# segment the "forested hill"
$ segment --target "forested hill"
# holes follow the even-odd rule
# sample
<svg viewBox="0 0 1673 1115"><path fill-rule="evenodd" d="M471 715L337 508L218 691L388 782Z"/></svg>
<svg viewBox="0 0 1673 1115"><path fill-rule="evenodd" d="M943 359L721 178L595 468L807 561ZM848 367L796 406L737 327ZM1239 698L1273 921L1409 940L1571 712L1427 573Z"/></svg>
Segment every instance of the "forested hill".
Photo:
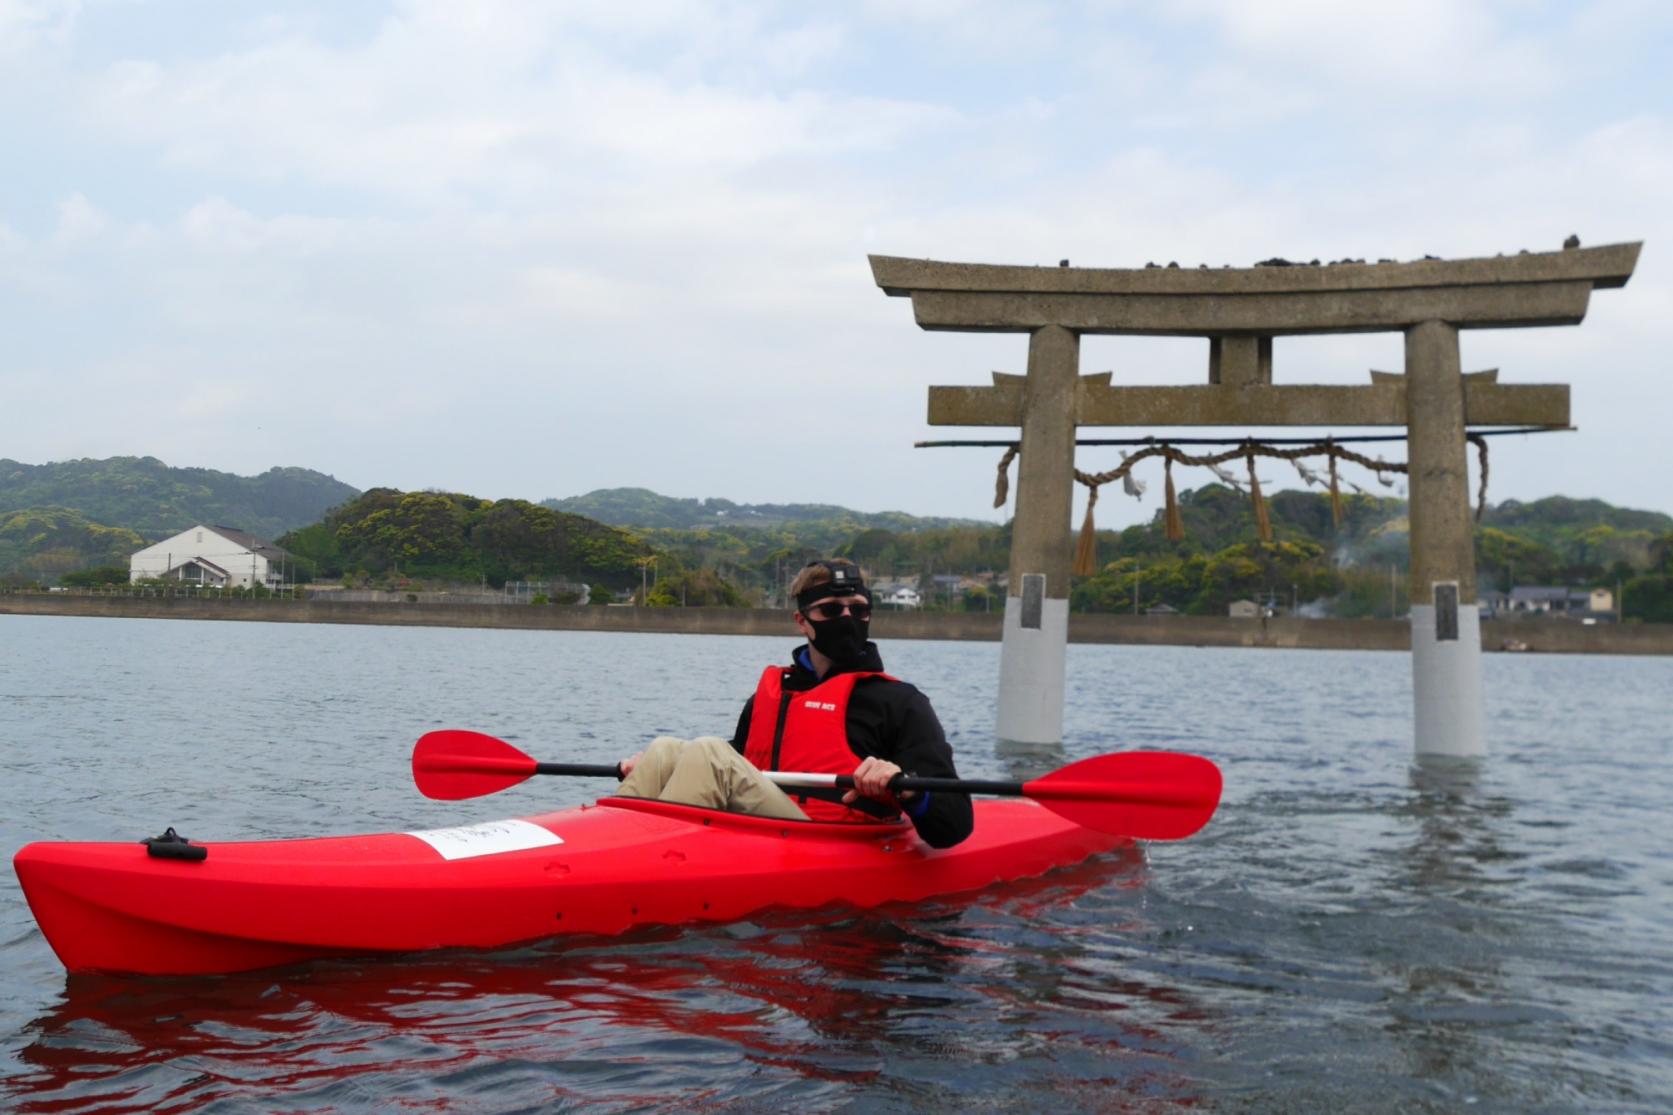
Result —
<svg viewBox="0 0 1673 1115"><path fill-rule="evenodd" d="M1548 545L1555 543L1567 532L1584 531L1603 526L1618 532L1642 531L1657 534L1673 533L1673 517L1659 512L1618 508L1599 499L1576 499L1560 496L1552 496L1528 503L1510 500L1489 507L1483 519L1484 525L1529 536Z"/></svg>
<svg viewBox="0 0 1673 1115"><path fill-rule="evenodd" d="M489 500L458 493L409 492L376 487L332 511L323 520L277 539L298 561L300 573L307 579L378 585L422 580L441 585L486 583L497 587L508 581L564 580L623 589L641 583L641 563L654 557L654 551L631 532L515 499Z"/></svg>
<svg viewBox="0 0 1673 1115"><path fill-rule="evenodd" d="M993 525L974 520L937 517L919 517L900 512L860 512L831 504L742 504L721 498L698 499L670 497L642 488L599 489L580 496L542 501L542 506L622 527L646 529L765 528L819 524L855 530L882 529L896 532Z"/></svg>
<svg viewBox="0 0 1673 1115"><path fill-rule="evenodd" d="M360 491L325 474L302 468L273 468L257 476L245 477L210 469L172 467L153 457L114 457L31 465L0 458L0 513L28 509L58 508L72 510L101 525L128 529L154 541L199 523L226 524L268 539L320 520L325 512L358 496Z"/></svg>
<svg viewBox="0 0 1673 1115"><path fill-rule="evenodd" d="M51 582L68 573L99 567L127 569L130 556L148 543L132 530L99 524L74 511L51 508L0 511L0 585Z"/></svg>

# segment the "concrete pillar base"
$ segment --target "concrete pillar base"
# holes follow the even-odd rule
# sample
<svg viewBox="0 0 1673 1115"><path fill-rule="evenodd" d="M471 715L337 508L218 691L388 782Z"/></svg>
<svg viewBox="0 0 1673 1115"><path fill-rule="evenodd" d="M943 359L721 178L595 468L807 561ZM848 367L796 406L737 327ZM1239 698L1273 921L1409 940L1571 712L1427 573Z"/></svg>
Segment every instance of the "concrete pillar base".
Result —
<svg viewBox="0 0 1673 1115"><path fill-rule="evenodd" d="M1411 614L1415 749L1418 755L1470 757L1486 755L1481 667L1479 606L1472 604L1457 604L1456 637L1438 640L1435 605L1412 605Z"/></svg>
<svg viewBox="0 0 1673 1115"><path fill-rule="evenodd" d="M1020 597L1008 597L1004 617L997 724L998 739L1017 743L1056 744L1062 741L1068 617L1068 600L1047 598L1040 601L1039 627L1023 627L1024 608Z"/></svg>

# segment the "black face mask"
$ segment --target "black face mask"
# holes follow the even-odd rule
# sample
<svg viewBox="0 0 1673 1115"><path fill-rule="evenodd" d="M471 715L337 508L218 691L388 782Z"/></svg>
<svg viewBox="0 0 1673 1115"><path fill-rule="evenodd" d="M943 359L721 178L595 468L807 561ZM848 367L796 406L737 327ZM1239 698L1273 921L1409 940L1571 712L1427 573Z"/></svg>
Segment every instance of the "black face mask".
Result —
<svg viewBox="0 0 1673 1115"><path fill-rule="evenodd" d="M811 642L814 649L839 666L851 665L865 658L869 631L869 621L861 621L848 613L829 620L815 620L805 617L814 632Z"/></svg>

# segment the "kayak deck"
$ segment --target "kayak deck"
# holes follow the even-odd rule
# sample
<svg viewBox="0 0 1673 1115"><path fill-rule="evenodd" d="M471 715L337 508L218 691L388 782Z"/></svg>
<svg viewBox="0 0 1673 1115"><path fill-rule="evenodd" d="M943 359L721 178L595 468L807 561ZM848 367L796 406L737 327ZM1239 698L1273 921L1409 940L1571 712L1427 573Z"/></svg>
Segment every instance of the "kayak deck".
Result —
<svg viewBox="0 0 1673 1115"><path fill-rule="evenodd" d="M508 821L434 831L260 842L212 843L201 863L151 857L139 843L35 843L17 852L13 864L40 928L68 970L177 975L229 972L331 956L458 947L492 948L569 934L615 935L638 926L733 921L768 908L865 907L959 893L1040 874L1132 842L1079 826L1027 800L978 801L973 836L950 850L929 849L906 823L873 826L780 821L642 799L606 798L594 805Z"/></svg>

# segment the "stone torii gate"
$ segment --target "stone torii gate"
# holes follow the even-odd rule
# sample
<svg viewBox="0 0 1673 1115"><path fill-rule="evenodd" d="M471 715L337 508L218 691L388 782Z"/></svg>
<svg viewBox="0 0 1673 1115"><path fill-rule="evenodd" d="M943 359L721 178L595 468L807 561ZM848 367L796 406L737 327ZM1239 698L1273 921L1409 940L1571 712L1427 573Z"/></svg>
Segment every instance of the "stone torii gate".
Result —
<svg viewBox="0 0 1673 1115"><path fill-rule="evenodd" d="M1635 269L1640 243L1477 259L1222 268L1087 269L988 265L870 256L874 277L887 296L910 296L916 323L925 330L1028 333L1027 375L995 374L992 387L930 387L929 424L1021 427L1020 457L1002 649L997 731L1002 740L1048 743L1061 741L1072 536L1073 460L1077 426L1406 426L1408 441L1415 747L1419 754L1484 754L1479 625L1466 456L1466 427L1569 425L1568 385L1501 385L1495 373L1462 373L1457 332L1467 329L1579 324L1594 288L1623 287ZM1374 373L1363 386L1273 384L1273 338L1282 335L1388 331L1405 334L1405 374ZM1113 386L1109 374L1079 374L1079 337L1089 334L1198 336L1209 341L1208 383L1197 387Z"/></svg>

